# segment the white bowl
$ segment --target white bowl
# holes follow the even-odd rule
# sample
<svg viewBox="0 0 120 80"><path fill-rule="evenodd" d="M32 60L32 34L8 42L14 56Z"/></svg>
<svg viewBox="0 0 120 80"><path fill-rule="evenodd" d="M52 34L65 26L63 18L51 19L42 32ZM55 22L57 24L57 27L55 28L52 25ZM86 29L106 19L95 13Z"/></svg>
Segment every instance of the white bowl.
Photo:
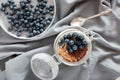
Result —
<svg viewBox="0 0 120 80"><path fill-rule="evenodd" d="M16 36L15 32L12 32L8 31L8 28L10 25L8 22L7 18L2 11L1 13L0 11L0 25L4 31L10 35L10 36L20 39L33 39L31 40L36 39L40 37L46 32L47 32L47 30L51 27L53 22L55 18L56 12L56 4L55 0L48 0L48 4L53 4L54 6L54 13L51 23L46 27L45 31L44 31L41 33L35 36L31 37L26 37L25 33L23 33L23 35L19 37L17 36ZM16 4L19 4L17 3L21 0L14 0ZM0 5L2 2L6 2L6 0L2 0L4 1L0 1ZM32 0L33 3L36 3L36 0Z"/></svg>

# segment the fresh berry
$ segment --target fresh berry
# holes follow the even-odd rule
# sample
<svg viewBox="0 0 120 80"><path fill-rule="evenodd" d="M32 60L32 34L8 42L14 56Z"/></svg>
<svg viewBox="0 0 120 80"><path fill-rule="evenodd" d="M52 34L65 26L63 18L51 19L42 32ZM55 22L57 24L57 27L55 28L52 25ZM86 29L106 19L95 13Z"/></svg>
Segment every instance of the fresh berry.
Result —
<svg viewBox="0 0 120 80"><path fill-rule="evenodd" d="M78 48L77 45L73 45L72 48L75 52Z"/></svg>

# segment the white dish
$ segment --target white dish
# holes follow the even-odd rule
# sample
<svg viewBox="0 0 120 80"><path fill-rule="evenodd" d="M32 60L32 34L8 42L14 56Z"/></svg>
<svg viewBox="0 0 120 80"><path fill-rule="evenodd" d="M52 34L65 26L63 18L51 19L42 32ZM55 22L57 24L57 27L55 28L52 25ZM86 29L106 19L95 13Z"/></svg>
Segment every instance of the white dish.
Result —
<svg viewBox="0 0 120 80"><path fill-rule="evenodd" d="M8 28L10 25L8 22L7 18L2 11L1 13L0 11L0 25L4 31L10 35L10 36L20 39L36 39L40 37L51 27L53 22L55 18L56 12L56 4L55 0L48 0L48 4L50 4L54 5L54 13L51 23L46 27L45 31L44 31L41 33L35 36L31 37L26 37L25 32L24 32L22 36L18 37L19 36L16 36L15 32L12 32L8 31ZM22 1L20 0L14 0L17 5L19 1ZM0 1L0 5L2 2L6 2L6 0L2 0L4 1ZM34 4L36 0L34 1L35 0L30 0L33 1Z"/></svg>

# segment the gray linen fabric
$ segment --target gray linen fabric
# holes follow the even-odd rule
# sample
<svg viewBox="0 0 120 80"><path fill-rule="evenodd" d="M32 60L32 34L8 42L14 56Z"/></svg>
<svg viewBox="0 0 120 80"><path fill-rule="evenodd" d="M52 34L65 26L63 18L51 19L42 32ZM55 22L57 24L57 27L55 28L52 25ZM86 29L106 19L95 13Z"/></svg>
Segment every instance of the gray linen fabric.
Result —
<svg viewBox="0 0 120 80"><path fill-rule="evenodd" d="M86 62L86 64L74 67L70 67L63 64L59 65L60 70L58 75L56 79L54 80L114 80L119 76L120 76L120 29L120 0L56 0L57 7L57 11L56 18L53 25L47 30L43 36L39 37L39 39L29 40L21 40L14 38L10 36L1 29L0 30L0 76L0 80L39 80L32 72L30 66L30 60L33 55L41 52L45 52L51 55L55 54L54 53L53 46L54 40L58 33L66 29L71 28L74 26L69 26L72 19L79 16L86 17L96 14L109 8L113 9L112 10L112 13L106 16L102 16L98 18L87 21L82 27L93 31L95 34L92 44L93 44L93 50L87 64ZM16 55L15 54L20 56L13 57L12 55Z"/></svg>

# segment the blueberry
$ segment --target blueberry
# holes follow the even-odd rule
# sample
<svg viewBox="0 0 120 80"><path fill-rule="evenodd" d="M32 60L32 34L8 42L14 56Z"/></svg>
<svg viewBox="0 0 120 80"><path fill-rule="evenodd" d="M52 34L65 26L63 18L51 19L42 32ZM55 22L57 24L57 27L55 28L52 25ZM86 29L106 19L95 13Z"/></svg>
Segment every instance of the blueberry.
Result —
<svg viewBox="0 0 120 80"><path fill-rule="evenodd" d="M79 49L83 49L84 47L85 46L81 45L80 44Z"/></svg>
<svg viewBox="0 0 120 80"><path fill-rule="evenodd" d="M63 38L66 39L67 39L67 35L64 35Z"/></svg>
<svg viewBox="0 0 120 80"><path fill-rule="evenodd" d="M69 38L71 38L71 34L67 34L67 38L71 39Z"/></svg>
<svg viewBox="0 0 120 80"><path fill-rule="evenodd" d="M43 3L47 4L47 0L43 0Z"/></svg>
<svg viewBox="0 0 120 80"><path fill-rule="evenodd" d="M46 15L46 12L44 10L42 14L45 15Z"/></svg>
<svg viewBox="0 0 120 80"><path fill-rule="evenodd" d="M29 16L30 14L29 10L27 13L26 11L26 15Z"/></svg>
<svg viewBox="0 0 120 80"><path fill-rule="evenodd" d="M30 26L33 26L33 23L30 23Z"/></svg>
<svg viewBox="0 0 120 80"><path fill-rule="evenodd" d="M43 0L38 0L36 1L41 2Z"/></svg>
<svg viewBox="0 0 120 80"><path fill-rule="evenodd" d="M17 35L19 37L23 34L20 32L18 32Z"/></svg>
<svg viewBox="0 0 120 80"><path fill-rule="evenodd" d="M33 30L33 31L34 36L37 32L36 30Z"/></svg>
<svg viewBox="0 0 120 80"><path fill-rule="evenodd" d="M76 38L76 40L81 40L81 41L85 38L81 35L78 35Z"/></svg>
<svg viewBox="0 0 120 80"><path fill-rule="evenodd" d="M18 6L14 4L11 6L16 7Z"/></svg>
<svg viewBox="0 0 120 80"><path fill-rule="evenodd" d="M6 3L1 3L2 8L3 7L6 7L7 6Z"/></svg>
<svg viewBox="0 0 120 80"><path fill-rule="evenodd" d="M12 19L12 16L9 16L6 18L11 19Z"/></svg>
<svg viewBox="0 0 120 80"><path fill-rule="evenodd" d="M33 36L35 35L32 33L30 33L31 38Z"/></svg>
<svg viewBox="0 0 120 80"><path fill-rule="evenodd" d="M28 9L29 5L30 4L25 4L25 8L26 6Z"/></svg>
<svg viewBox="0 0 120 80"><path fill-rule="evenodd" d="M24 22L24 19L20 19L21 22Z"/></svg>
<svg viewBox="0 0 120 80"><path fill-rule="evenodd" d="M26 27L29 28L30 27L29 24L26 24Z"/></svg>
<svg viewBox="0 0 120 80"><path fill-rule="evenodd" d="M68 50L69 53L73 53L74 51L71 49Z"/></svg>
<svg viewBox="0 0 120 80"><path fill-rule="evenodd" d="M36 25L37 27L41 25L39 24L38 22Z"/></svg>
<svg viewBox="0 0 120 80"><path fill-rule="evenodd" d="M28 24L28 20L24 20L25 25L27 22Z"/></svg>
<svg viewBox="0 0 120 80"><path fill-rule="evenodd" d="M49 10L52 11L54 10L54 6L52 5L51 4Z"/></svg>
<svg viewBox="0 0 120 80"><path fill-rule="evenodd" d="M35 6L31 5L30 4L30 8L33 8Z"/></svg>
<svg viewBox="0 0 120 80"><path fill-rule="evenodd" d="M33 16L28 17L31 19L33 19Z"/></svg>
<svg viewBox="0 0 120 80"><path fill-rule="evenodd" d="M15 20L14 22L15 24L19 24L19 21Z"/></svg>
<svg viewBox="0 0 120 80"><path fill-rule="evenodd" d="M21 29L18 29L17 32L22 32Z"/></svg>
<svg viewBox="0 0 120 80"><path fill-rule="evenodd" d="M64 41L68 44L69 43L69 39L65 39Z"/></svg>
<svg viewBox="0 0 120 80"><path fill-rule="evenodd" d="M12 31L13 29L13 27L8 27L8 31Z"/></svg>
<svg viewBox="0 0 120 80"><path fill-rule="evenodd" d="M12 0L8 0L9 3L12 3L14 1Z"/></svg>
<svg viewBox="0 0 120 80"><path fill-rule="evenodd" d="M29 4L31 1L31 0L27 0Z"/></svg>
<svg viewBox="0 0 120 80"><path fill-rule="evenodd" d="M49 24L52 22L49 20L47 20L46 23Z"/></svg>
<svg viewBox="0 0 120 80"><path fill-rule="evenodd" d="M39 23L41 21L38 19L35 20Z"/></svg>
<svg viewBox="0 0 120 80"><path fill-rule="evenodd" d="M34 11L38 11L40 9L37 7L35 7Z"/></svg>
<svg viewBox="0 0 120 80"><path fill-rule="evenodd" d="M22 33L24 30L22 27L21 29Z"/></svg>
<svg viewBox="0 0 120 80"><path fill-rule="evenodd" d="M14 6L12 5L10 5L10 9L13 10L14 8Z"/></svg>
<svg viewBox="0 0 120 80"><path fill-rule="evenodd" d="M25 3L21 1L20 4L21 8L24 8L25 7Z"/></svg>
<svg viewBox="0 0 120 80"><path fill-rule="evenodd" d="M72 48L75 52L78 48L77 45L73 45Z"/></svg>
<svg viewBox="0 0 120 80"><path fill-rule="evenodd" d="M6 8L1 8L1 12L2 10L4 13L5 9Z"/></svg>
<svg viewBox="0 0 120 80"><path fill-rule="evenodd" d="M72 37L75 37L75 39L78 35L78 33L74 32L72 35Z"/></svg>
<svg viewBox="0 0 120 80"><path fill-rule="evenodd" d="M42 32L38 31L37 30L37 34L40 34Z"/></svg>
<svg viewBox="0 0 120 80"><path fill-rule="evenodd" d="M25 35L28 37L31 37L30 33L29 32Z"/></svg>
<svg viewBox="0 0 120 80"><path fill-rule="evenodd" d="M74 41L72 40L70 40L69 43L69 45L74 45Z"/></svg>
<svg viewBox="0 0 120 80"><path fill-rule="evenodd" d="M78 45L81 45L81 41L76 41L77 46Z"/></svg>
<svg viewBox="0 0 120 80"><path fill-rule="evenodd" d="M10 3L6 3L6 6L10 6Z"/></svg>
<svg viewBox="0 0 120 80"><path fill-rule="evenodd" d="M82 43L85 47L86 46L88 45L87 41L83 40Z"/></svg>
<svg viewBox="0 0 120 80"><path fill-rule="evenodd" d="M29 31L32 32L32 28L30 26Z"/></svg>
<svg viewBox="0 0 120 80"><path fill-rule="evenodd" d="M49 14L49 13L52 14L50 10L46 10L46 13Z"/></svg>
<svg viewBox="0 0 120 80"><path fill-rule="evenodd" d="M25 32L26 30L27 32L27 28L23 28Z"/></svg>
<svg viewBox="0 0 120 80"><path fill-rule="evenodd" d="M45 29L40 29L41 34L44 30Z"/></svg>
<svg viewBox="0 0 120 80"><path fill-rule="evenodd" d="M15 27L18 28L20 26L17 24L15 24Z"/></svg>
<svg viewBox="0 0 120 80"><path fill-rule="evenodd" d="M40 11L36 11L36 14L40 15Z"/></svg>
<svg viewBox="0 0 120 80"><path fill-rule="evenodd" d="M45 26L42 24L40 24L40 27L43 28Z"/></svg>
<svg viewBox="0 0 120 80"><path fill-rule="evenodd" d="M17 11L16 15L19 16L21 15L21 12L19 11Z"/></svg>
<svg viewBox="0 0 120 80"><path fill-rule="evenodd" d="M8 12L7 11L3 12L6 14L4 15L8 15Z"/></svg>
<svg viewBox="0 0 120 80"><path fill-rule="evenodd" d="M44 3L46 2L42 3L42 7L46 7L46 3Z"/></svg>
<svg viewBox="0 0 120 80"><path fill-rule="evenodd" d="M17 31L17 28L13 26L13 30L16 31Z"/></svg>
<svg viewBox="0 0 120 80"><path fill-rule="evenodd" d="M64 44L63 43L65 42L64 39L61 38L60 41L60 43Z"/></svg>
<svg viewBox="0 0 120 80"><path fill-rule="evenodd" d="M51 11L50 14L53 15L54 15L54 11Z"/></svg>

